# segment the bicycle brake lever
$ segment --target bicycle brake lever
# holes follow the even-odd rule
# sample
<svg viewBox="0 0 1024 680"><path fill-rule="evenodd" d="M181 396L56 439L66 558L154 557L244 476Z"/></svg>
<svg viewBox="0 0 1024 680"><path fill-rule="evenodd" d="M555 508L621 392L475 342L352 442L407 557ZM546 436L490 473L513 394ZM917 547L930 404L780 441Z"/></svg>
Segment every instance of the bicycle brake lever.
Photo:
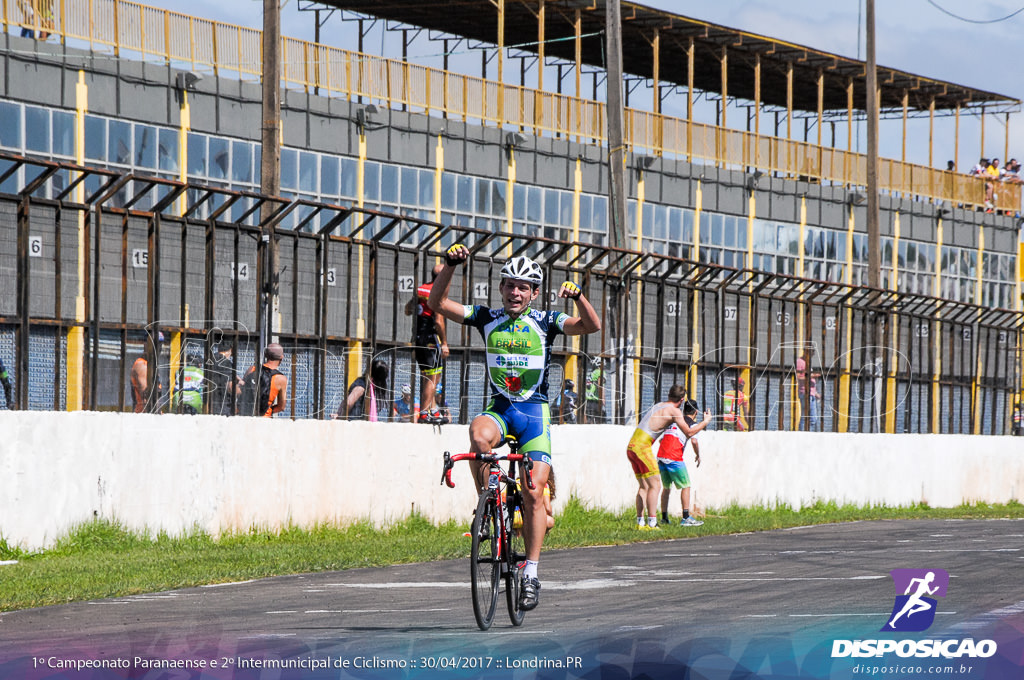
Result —
<svg viewBox="0 0 1024 680"><path fill-rule="evenodd" d="M441 484L447 483L450 488L454 488L454 484L450 481L450 474L453 464L451 461L451 457L450 452L446 451L444 453L444 462L442 472Z"/></svg>

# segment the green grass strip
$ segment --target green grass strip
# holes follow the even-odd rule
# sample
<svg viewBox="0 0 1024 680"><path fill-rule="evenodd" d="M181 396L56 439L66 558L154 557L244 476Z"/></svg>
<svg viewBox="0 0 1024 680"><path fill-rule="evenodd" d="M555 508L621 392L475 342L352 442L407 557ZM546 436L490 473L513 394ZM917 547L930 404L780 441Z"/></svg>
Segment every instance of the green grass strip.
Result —
<svg viewBox="0 0 1024 680"><path fill-rule="evenodd" d="M432 524L421 516L415 516L381 529L364 522L344 527L320 525L312 529L287 528L278 532L260 529L214 538L198 530L184 536L147 535L129 531L116 522L95 521L79 526L48 550L32 553L13 548L0 538L0 560L17 560L17 564L0 566L0 611L4 611L289 574L337 570L468 557L467 523ZM783 506L772 508L730 508L710 510L702 527L664 526L660 532L637 531L632 511L617 513L587 508L575 499L570 499L546 540L545 549L625 544L634 542L771 530L789 527L860 520L1024 518L1024 506L1016 502L1005 505L965 505L954 508L858 506L822 503L796 510Z"/></svg>

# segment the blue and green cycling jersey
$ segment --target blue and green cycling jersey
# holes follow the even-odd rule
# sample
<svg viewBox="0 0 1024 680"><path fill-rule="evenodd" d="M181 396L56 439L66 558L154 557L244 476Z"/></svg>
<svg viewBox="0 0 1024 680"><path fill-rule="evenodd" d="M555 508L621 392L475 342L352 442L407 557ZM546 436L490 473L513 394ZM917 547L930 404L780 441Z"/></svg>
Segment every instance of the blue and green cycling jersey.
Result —
<svg viewBox="0 0 1024 680"><path fill-rule="evenodd" d="M485 343L487 371L493 397L502 397L512 402L548 403L548 372L553 341L562 332L569 315L555 311L537 311L529 308L514 320L503 308L494 309L482 306L466 305L464 323L478 329Z"/></svg>

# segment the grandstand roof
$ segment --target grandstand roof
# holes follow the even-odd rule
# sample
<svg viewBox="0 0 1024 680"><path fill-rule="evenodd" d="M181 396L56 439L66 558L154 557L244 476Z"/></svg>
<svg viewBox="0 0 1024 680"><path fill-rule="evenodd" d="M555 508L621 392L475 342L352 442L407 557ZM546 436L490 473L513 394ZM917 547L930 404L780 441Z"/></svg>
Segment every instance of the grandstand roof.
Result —
<svg viewBox="0 0 1024 680"><path fill-rule="evenodd" d="M721 92L721 53L727 54L728 96L752 101L754 97L754 58L761 55L761 104L786 108L786 71L790 63L794 68L793 107L801 112L818 110L817 74L820 68L824 76L824 110L847 110L847 83L854 79L854 109L864 108L866 63L824 51L659 10L622 0L624 72L649 79L653 74L652 42L655 28L661 33L660 81L686 85L686 62L672 56L685 52L692 36L696 51L695 88L707 92ZM499 15L494 0L317 0L320 4L495 45ZM877 67L881 109L902 109L904 92L911 111L927 111L933 97L938 111L987 106L992 110L1019 110L1020 99L881 66ZM573 62L576 54L573 38L575 9L581 10L582 32L582 62L588 65L604 67L603 39L591 34L604 31L606 0L546 0L546 54ZM536 39L538 0L505 0L505 34L523 50L536 52L536 45L521 45Z"/></svg>

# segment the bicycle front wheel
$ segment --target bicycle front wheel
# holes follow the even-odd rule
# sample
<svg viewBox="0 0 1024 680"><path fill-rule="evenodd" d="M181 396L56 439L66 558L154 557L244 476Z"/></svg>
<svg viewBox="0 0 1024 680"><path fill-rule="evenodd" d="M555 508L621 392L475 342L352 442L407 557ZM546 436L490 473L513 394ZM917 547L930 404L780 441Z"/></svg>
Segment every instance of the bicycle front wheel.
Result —
<svg viewBox="0 0 1024 680"><path fill-rule="evenodd" d="M507 581L505 587L507 608L511 623L515 626L522 625L525 613L519 606L519 598L521 582L521 566L526 560L525 540L522 526L515 530L510 526L507 532L507 544L504 552L505 560L508 566L505 576ZM513 508L522 514L522 499L518 491L510 498L509 513L509 521L510 525L514 516Z"/></svg>
<svg viewBox="0 0 1024 680"><path fill-rule="evenodd" d="M474 614L480 630L487 630L492 623L498 598L501 565L499 555L500 528L495 491L487 490L480 495L472 527L471 574Z"/></svg>

